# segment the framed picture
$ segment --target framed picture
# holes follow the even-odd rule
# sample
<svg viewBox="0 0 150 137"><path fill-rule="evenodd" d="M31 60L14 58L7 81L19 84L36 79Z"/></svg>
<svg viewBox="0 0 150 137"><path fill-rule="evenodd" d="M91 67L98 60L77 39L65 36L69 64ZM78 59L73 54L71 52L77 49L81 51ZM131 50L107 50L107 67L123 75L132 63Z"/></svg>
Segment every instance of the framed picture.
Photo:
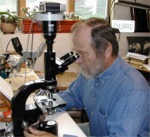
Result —
<svg viewBox="0 0 150 137"><path fill-rule="evenodd" d="M150 37L136 37L130 36L132 37L127 37L128 45L129 45L128 50L128 52L138 53L144 55L148 56L150 52Z"/></svg>

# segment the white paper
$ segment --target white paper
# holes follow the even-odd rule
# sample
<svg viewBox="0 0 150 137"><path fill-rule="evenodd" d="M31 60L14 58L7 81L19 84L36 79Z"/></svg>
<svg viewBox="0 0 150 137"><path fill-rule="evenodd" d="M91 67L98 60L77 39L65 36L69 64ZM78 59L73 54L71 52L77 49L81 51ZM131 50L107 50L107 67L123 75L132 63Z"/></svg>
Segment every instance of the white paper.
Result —
<svg viewBox="0 0 150 137"><path fill-rule="evenodd" d="M148 56L142 55L141 54L128 52L127 55L127 57L135 58L136 59L143 60L143 61L149 58Z"/></svg>
<svg viewBox="0 0 150 137"><path fill-rule="evenodd" d="M0 78L0 91L7 99L11 100L14 94L11 86L10 87L10 83L9 85L1 76Z"/></svg>
<svg viewBox="0 0 150 137"><path fill-rule="evenodd" d="M120 32L134 32L135 28L135 21L129 20L112 20L112 27L114 28L118 28Z"/></svg>

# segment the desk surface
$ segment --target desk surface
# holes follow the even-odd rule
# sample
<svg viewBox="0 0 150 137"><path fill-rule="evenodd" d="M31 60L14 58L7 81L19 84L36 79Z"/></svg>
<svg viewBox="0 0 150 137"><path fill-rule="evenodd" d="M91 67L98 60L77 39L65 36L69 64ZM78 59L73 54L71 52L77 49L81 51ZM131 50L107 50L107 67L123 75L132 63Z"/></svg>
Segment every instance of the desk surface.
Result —
<svg viewBox="0 0 150 137"><path fill-rule="evenodd" d="M129 60L126 58L125 59L126 63L127 62L132 66L141 71L147 72L150 73L150 69L149 71L144 65L146 65L141 63L136 62L138 63L133 63Z"/></svg>
<svg viewBox="0 0 150 137"><path fill-rule="evenodd" d="M58 137L63 137L65 135L69 135L69 137L71 137L71 135L78 137L86 137L86 136L83 132L78 126L75 122L69 115L67 112L58 112L52 115L47 116L46 119L46 120L50 120L50 119L54 120L58 122ZM60 84L57 86L61 89L66 89L72 81L76 78L78 74L72 73L64 73L66 74L62 74L58 75L58 83ZM24 83L24 77L15 78L17 77L10 79L5 80L8 82L10 82L10 83L13 88L13 90L15 90L21 85ZM34 76L36 75L31 74L33 75L28 75L27 80L27 81L36 79L38 78ZM0 125L1 127L1 123ZM32 99L32 96L31 97Z"/></svg>
<svg viewBox="0 0 150 137"><path fill-rule="evenodd" d="M64 137L64 135L68 135L70 137L86 137L86 136L83 132L79 127L69 115L67 112L58 112L52 115L48 115L46 118L46 120L53 120L57 121L58 125L58 137ZM6 123L1 123L0 121L0 129L4 129L7 128L6 125Z"/></svg>
<svg viewBox="0 0 150 137"><path fill-rule="evenodd" d="M63 90L67 89L72 82L77 78L78 74L79 73L69 72L64 72L64 73L57 75L58 86L57 84L57 86L59 90Z"/></svg>
<svg viewBox="0 0 150 137"><path fill-rule="evenodd" d="M69 115L67 112L58 112L52 115L48 115L46 118L46 120L52 120L50 119L57 121L58 123L58 137L63 137L63 135L69 135L71 137L71 135L79 137L86 137L86 136L83 132L79 127Z"/></svg>
<svg viewBox="0 0 150 137"><path fill-rule="evenodd" d="M72 82L77 78L79 74L74 72L65 72L57 75L56 76L58 83L57 87L59 90L63 90L67 89ZM36 71L35 73L40 77L44 77L44 73L42 72L40 72Z"/></svg>

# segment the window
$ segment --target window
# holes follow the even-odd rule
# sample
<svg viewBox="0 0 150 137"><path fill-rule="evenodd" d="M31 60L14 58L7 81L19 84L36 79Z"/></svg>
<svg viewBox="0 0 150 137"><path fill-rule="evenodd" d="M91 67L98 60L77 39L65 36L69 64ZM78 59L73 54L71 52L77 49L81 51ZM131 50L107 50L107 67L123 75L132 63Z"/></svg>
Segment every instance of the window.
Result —
<svg viewBox="0 0 150 137"><path fill-rule="evenodd" d="M105 18L107 14L107 0L51 0L59 3L67 4L68 1L68 4L71 4L71 2L75 2L72 4L74 7L73 11L76 13L74 14L78 16L82 19L83 19L93 16L98 17ZM38 6L40 1L44 1L42 0L26 0L26 7L28 7L32 10L35 6ZM48 0L43 0L46 1L50 1Z"/></svg>
<svg viewBox="0 0 150 137"><path fill-rule="evenodd" d="M26 0L26 7L29 7L31 10L35 7L40 5L38 4L42 1L49 1L51 0L30 0ZM66 0L53 0L50 1L56 2L66 4Z"/></svg>
<svg viewBox="0 0 150 137"><path fill-rule="evenodd" d="M105 18L107 14L107 7L109 0L0 0L0 9L1 11L5 11L9 9L10 11L10 12L21 15L21 8L24 7L28 7L32 10L35 7L40 5L38 4L42 1L51 1L66 4L66 5L69 4L72 6L72 9L75 14L76 15L80 17L80 19L84 19L93 16L98 17ZM70 6L67 6L67 10L68 8ZM18 7L18 12L17 10Z"/></svg>
<svg viewBox="0 0 150 137"><path fill-rule="evenodd" d="M7 11L8 10L12 13L17 14L17 0L0 0L0 11Z"/></svg>
<svg viewBox="0 0 150 137"><path fill-rule="evenodd" d="M107 12L107 0L75 0L75 14L79 16L83 19L93 16L95 17L106 18Z"/></svg>

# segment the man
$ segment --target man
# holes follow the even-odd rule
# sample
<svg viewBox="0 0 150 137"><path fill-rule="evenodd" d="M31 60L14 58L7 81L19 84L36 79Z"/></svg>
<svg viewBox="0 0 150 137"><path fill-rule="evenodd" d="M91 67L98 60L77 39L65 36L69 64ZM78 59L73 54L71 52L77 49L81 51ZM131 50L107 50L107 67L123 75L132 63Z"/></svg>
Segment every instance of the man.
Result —
<svg viewBox="0 0 150 137"><path fill-rule="evenodd" d="M116 37L112 29L106 21L98 18L88 18L90 19L83 20L77 23L72 27L72 31L73 49L78 53L80 57L76 62L81 68L81 73L77 79L73 82L67 90L59 93L60 96L65 100L67 104L64 110L66 110L75 107L78 109L85 109L89 120L89 124L84 125L89 126L90 131L86 131L87 136L94 136L127 137L144 137L148 136L149 128L150 124L149 117L149 86L147 82L140 73L125 62L118 54L118 45ZM31 134L24 132L26 137L34 137L38 136L43 137L51 137L51 135L46 132L42 131L38 131L31 128L30 129ZM84 126L83 125L84 129L89 129Z"/></svg>

